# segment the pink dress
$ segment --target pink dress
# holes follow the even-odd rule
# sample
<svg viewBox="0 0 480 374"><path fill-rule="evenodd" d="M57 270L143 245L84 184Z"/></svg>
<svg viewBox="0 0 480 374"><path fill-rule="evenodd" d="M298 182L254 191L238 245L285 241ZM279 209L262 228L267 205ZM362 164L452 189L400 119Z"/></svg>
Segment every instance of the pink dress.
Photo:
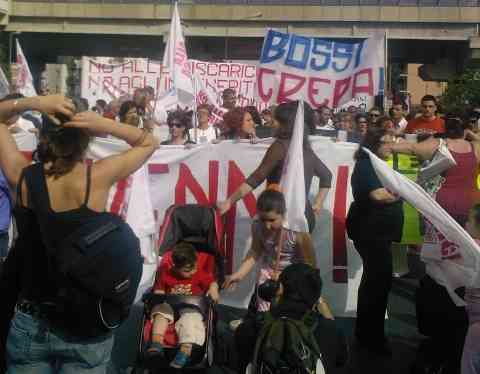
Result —
<svg viewBox="0 0 480 374"><path fill-rule="evenodd" d="M270 238L263 238L262 225L259 221L254 221L253 225L257 235L261 238L265 251L259 260L259 270L257 278L257 287L265 282L266 280L271 279L274 271L277 254L277 243L274 237ZM289 265L295 263L304 262L303 258L299 252L298 254L296 243L297 233L291 230L285 230L285 238L279 260L278 271L280 272ZM270 303L262 299L257 295L256 300L257 310L263 312L268 311L270 307Z"/></svg>

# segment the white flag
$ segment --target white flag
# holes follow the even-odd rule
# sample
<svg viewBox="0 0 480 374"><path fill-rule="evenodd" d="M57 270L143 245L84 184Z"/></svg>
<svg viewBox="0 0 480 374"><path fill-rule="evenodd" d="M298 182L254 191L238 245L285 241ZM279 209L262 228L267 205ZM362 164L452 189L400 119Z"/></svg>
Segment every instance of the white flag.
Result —
<svg viewBox="0 0 480 374"><path fill-rule="evenodd" d="M390 168L385 161L380 159L368 150L364 149L368 153L374 169L379 179L385 188L398 195L418 210L433 226L431 233L426 233L421 254L422 261L426 263L426 271L436 282L445 287L455 304L459 306L466 304L454 291L458 287L469 287L480 288L480 247L470 235L420 186L403 175Z"/></svg>
<svg viewBox="0 0 480 374"><path fill-rule="evenodd" d="M16 90L20 93L27 97L37 96L37 93L34 87L33 77L30 70L29 66L19 42L17 38L16 43L16 61L19 66L19 70L17 78L16 86Z"/></svg>
<svg viewBox="0 0 480 374"><path fill-rule="evenodd" d="M192 81L191 67L188 58L179 16L177 2L175 2L170 28L170 31L165 50L163 61L163 66L168 68L173 84L173 86L176 90L179 103L182 106L192 107L195 96Z"/></svg>
<svg viewBox="0 0 480 374"><path fill-rule="evenodd" d="M299 232L308 232L308 226L305 214L306 198L305 189L304 166L303 150L304 128L304 103L300 99L298 106L293 133L284 163L282 175L280 183L280 187L285 197L286 203L286 218L284 223L284 227L291 230Z"/></svg>

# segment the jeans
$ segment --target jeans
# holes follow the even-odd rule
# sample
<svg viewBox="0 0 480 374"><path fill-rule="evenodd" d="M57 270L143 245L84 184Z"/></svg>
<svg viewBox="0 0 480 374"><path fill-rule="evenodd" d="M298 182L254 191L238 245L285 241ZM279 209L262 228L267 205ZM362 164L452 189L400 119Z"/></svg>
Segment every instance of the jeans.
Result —
<svg viewBox="0 0 480 374"><path fill-rule="evenodd" d="M113 345L113 336L90 339L82 339L70 337L61 331L51 327L48 321L38 319L17 310L12 320L7 342L7 374L21 374L25 373L46 374L54 373L65 374L102 374L106 373Z"/></svg>
<svg viewBox="0 0 480 374"><path fill-rule="evenodd" d="M7 257L8 252L9 236L9 235L8 231L4 232L0 232L0 258L5 257Z"/></svg>

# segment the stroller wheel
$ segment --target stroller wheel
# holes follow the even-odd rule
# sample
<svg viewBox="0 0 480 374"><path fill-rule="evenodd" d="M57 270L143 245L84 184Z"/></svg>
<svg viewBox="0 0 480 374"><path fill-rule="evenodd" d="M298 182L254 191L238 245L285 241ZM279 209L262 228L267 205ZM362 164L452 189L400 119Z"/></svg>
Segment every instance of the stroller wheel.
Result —
<svg viewBox="0 0 480 374"><path fill-rule="evenodd" d="M207 359L208 367L214 366L213 365L214 355L214 346L212 341L211 339L208 343L207 352Z"/></svg>

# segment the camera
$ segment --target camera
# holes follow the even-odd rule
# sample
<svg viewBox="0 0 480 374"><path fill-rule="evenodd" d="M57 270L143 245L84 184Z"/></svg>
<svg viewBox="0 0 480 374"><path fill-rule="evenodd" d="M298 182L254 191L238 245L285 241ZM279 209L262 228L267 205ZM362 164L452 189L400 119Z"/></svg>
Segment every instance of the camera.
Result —
<svg viewBox="0 0 480 374"><path fill-rule="evenodd" d="M267 280L262 284L258 286L258 296L262 299L266 301L271 302L275 297L278 291L280 286L280 282L270 279L268 280Z"/></svg>

